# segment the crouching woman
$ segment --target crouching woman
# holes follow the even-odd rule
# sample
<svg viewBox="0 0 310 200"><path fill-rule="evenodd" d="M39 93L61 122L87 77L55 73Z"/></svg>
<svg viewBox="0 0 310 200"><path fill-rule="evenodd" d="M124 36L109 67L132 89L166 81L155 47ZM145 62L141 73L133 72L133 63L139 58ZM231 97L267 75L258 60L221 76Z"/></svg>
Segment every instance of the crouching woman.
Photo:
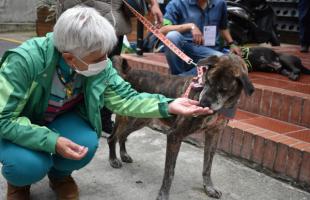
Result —
<svg viewBox="0 0 310 200"><path fill-rule="evenodd" d="M25 200L30 198L30 186L48 175L50 186L60 200L71 199L78 199L78 188L71 175L74 170L78 170L86 166L92 159L98 146L98 139L101 133L100 107L106 106L116 114L147 118L157 118L168 117L172 114L191 115L210 114L211 110L197 106L198 102L182 98L173 100L157 94L138 93L118 75L107 55L113 48L117 41L114 29L95 9L84 7L75 7L64 12L58 20L54 28L54 32L49 34L45 37L30 39L15 49L10 50L5 53L0 63L0 161L2 165L2 174L8 183L7 200Z"/></svg>

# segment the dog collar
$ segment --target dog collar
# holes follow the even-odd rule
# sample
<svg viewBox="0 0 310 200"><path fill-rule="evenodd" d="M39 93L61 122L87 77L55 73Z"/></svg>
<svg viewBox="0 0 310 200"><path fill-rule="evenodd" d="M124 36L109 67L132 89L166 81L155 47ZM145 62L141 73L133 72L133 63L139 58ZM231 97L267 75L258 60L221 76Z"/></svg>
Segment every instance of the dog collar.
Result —
<svg viewBox="0 0 310 200"><path fill-rule="evenodd" d="M245 62L249 71L252 71L253 69L252 65L249 60L249 53L250 49L247 47L241 47L241 56Z"/></svg>
<svg viewBox="0 0 310 200"><path fill-rule="evenodd" d="M202 89L203 87L203 69L204 67L207 71L208 67L206 66L196 66L197 72L197 76L192 78L190 85L189 85L182 96L183 97L184 97L188 98L189 94L191 90L191 89L198 90Z"/></svg>

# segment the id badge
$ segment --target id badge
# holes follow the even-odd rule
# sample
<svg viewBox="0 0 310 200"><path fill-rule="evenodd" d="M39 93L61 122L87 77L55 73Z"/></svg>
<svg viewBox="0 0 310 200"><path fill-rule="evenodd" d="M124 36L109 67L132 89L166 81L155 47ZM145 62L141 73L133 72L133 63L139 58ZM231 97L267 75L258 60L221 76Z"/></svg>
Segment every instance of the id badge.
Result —
<svg viewBox="0 0 310 200"><path fill-rule="evenodd" d="M204 34L203 32L204 38L204 45L207 46L215 46L216 36L216 26L204 26L204 30L203 28Z"/></svg>

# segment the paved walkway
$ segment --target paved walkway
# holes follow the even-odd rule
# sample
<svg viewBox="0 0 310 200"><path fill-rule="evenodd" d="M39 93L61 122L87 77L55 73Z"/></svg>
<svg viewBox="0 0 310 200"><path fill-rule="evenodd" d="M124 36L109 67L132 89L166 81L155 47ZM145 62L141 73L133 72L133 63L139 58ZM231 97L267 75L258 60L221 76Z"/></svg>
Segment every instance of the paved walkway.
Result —
<svg viewBox="0 0 310 200"><path fill-rule="evenodd" d="M128 150L135 162L131 164L124 164L123 169L113 169L109 166L108 159L108 147L104 138L100 141L101 145L93 161L85 168L73 174L80 188L81 200L155 200L162 181L166 141L165 135L147 128L143 128L130 136L128 142ZM310 194L295 188L244 166L238 162L217 154L214 161L212 175L215 185L222 190L223 194L222 200L306 200L310 199ZM176 174L171 191L170 200L192 200L213 199L207 197L202 190L202 181L201 172L202 166L203 150L188 144L183 144L181 150L177 164ZM48 186L48 181L46 178L35 185L31 188L32 200L54 200L55 196ZM0 200L5 200L6 183L2 176L0 176Z"/></svg>

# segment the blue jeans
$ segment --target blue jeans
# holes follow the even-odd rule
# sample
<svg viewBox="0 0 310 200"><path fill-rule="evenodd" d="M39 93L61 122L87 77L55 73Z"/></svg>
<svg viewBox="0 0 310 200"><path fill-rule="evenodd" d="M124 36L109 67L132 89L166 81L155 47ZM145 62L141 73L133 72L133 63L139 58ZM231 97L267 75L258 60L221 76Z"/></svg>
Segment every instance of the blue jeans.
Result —
<svg viewBox="0 0 310 200"><path fill-rule="evenodd" d="M88 147L88 153L82 160L72 160L64 158L61 156L56 154L52 155L48 153L29 149L12 143L4 139L0 139L0 161L3 165L2 170L2 174L9 183L16 186L23 186L32 184L44 178L47 174L52 177L59 178L70 175L75 170L81 169L91 161L95 153L98 146L98 138L96 133L90 126L90 125L74 112L69 112L58 117L48 125L49 128L59 133L63 137L65 137L80 145Z"/></svg>
<svg viewBox="0 0 310 200"><path fill-rule="evenodd" d="M186 41L180 32L175 31L171 31L165 36L170 40L181 50L196 62L201 59L213 55L221 56L223 53L212 48L201 45L196 45L195 43L188 41ZM180 75L195 75L197 74L196 70L193 65L190 65L181 60L181 59L168 48L166 46L165 51L165 53L167 61L169 65L171 74Z"/></svg>

